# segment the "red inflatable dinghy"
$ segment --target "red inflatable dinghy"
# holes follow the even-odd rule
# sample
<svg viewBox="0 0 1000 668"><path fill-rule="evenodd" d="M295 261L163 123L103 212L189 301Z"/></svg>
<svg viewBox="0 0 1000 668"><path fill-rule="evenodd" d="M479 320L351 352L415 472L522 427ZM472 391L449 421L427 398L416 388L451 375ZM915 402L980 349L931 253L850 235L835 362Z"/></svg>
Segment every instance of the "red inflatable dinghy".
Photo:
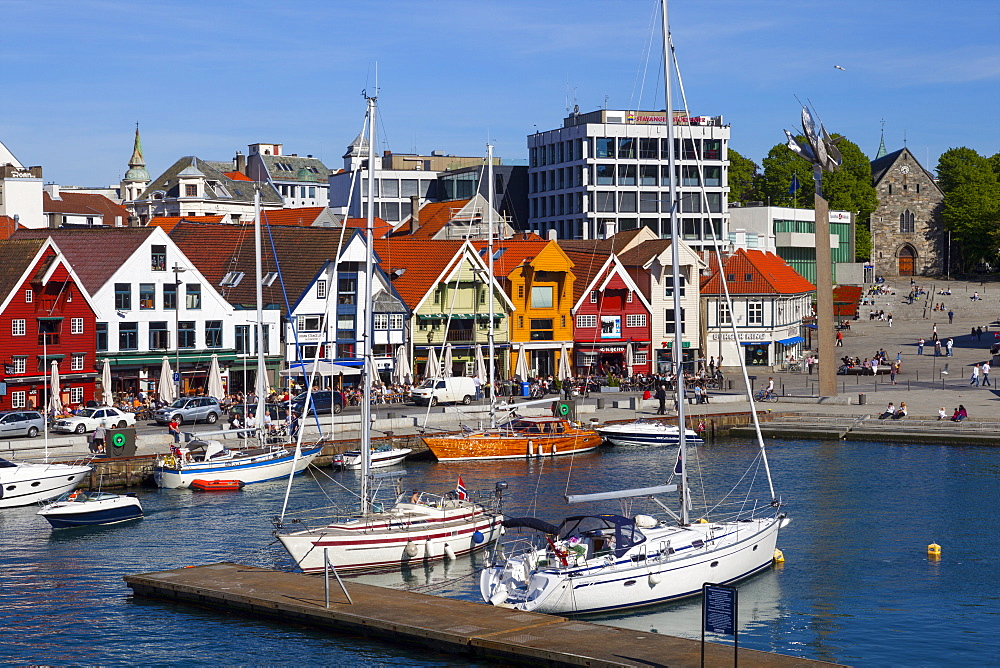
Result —
<svg viewBox="0 0 1000 668"><path fill-rule="evenodd" d="M238 480L208 480L196 479L191 482L191 487L202 491L237 491L241 489L245 486L245 482Z"/></svg>

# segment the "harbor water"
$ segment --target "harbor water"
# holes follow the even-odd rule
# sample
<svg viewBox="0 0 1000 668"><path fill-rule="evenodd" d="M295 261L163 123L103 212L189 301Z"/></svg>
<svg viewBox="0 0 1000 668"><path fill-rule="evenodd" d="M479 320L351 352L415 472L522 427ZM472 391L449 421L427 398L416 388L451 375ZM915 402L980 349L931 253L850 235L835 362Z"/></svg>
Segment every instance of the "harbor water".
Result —
<svg viewBox="0 0 1000 668"><path fill-rule="evenodd" d="M778 539L787 561L739 585L739 642L742 647L857 665L996 665L994 640L1000 612L994 574L1000 538L991 528L998 506L995 487L1000 476L1000 451L996 448L800 441L770 442L768 453L776 487L792 520ZM101 528L52 530L34 507L0 511L0 661L15 664L179 664L470 665L457 657L407 650L378 642L131 597L121 575L223 561L291 569L290 561L272 536L271 518L280 512L286 485L276 482L248 486L239 493L204 493L187 490L140 490L146 519ZM597 452L554 460L408 464L405 488L443 492L453 488L460 473L468 489L491 487L495 480L507 481L507 514L533 514L550 521L599 508L566 506L563 495L658 484L668 476L674 462L673 449L604 448ZM478 601L476 575L482 556L396 573L360 575L362 581ZM700 603L698 599L589 620L691 638L700 637ZM756 454L748 442L726 441L699 447L697 455L709 493L728 490ZM295 479L289 516L334 502L347 503L358 481L355 471ZM944 547L941 560L928 560L925 547L934 541ZM619 513L617 501L599 510Z"/></svg>

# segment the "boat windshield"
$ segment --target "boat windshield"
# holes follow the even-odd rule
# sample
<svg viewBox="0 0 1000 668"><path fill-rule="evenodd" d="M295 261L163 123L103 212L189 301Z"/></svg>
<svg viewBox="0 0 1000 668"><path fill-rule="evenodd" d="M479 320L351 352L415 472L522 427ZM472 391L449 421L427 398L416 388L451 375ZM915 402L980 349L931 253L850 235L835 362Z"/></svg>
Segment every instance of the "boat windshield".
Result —
<svg viewBox="0 0 1000 668"><path fill-rule="evenodd" d="M576 516L565 519L560 528L559 536L561 540L566 540L574 537L584 541L589 540L593 545L595 555L603 551L609 552L613 551L616 557L621 557L632 547L645 541L646 537L635 525L632 520L623 516L610 514L593 516Z"/></svg>
<svg viewBox="0 0 1000 668"><path fill-rule="evenodd" d="M0 458L0 468L8 468L17 467L17 465L9 461L2 458Z"/></svg>
<svg viewBox="0 0 1000 668"><path fill-rule="evenodd" d="M536 421L516 419L500 425L500 429L527 434L561 434L565 432L564 426L561 422L555 421Z"/></svg>

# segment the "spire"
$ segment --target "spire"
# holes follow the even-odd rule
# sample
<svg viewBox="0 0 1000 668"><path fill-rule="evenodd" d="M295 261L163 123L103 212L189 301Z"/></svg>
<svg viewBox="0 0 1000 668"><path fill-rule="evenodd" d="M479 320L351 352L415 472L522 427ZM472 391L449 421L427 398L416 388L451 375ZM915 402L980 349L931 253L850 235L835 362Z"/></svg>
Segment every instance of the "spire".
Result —
<svg viewBox="0 0 1000 668"><path fill-rule="evenodd" d="M876 156L876 160L887 155L887 153L884 142L884 127L885 123L884 118L881 122L882 130L881 128L880 144Z"/></svg>
<svg viewBox="0 0 1000 668"><path fill-rule="evenodd" d="M136 123L136 127L133 153L129 161L130 168L126 174L125 180L142 181L150 181L150 176L146 168L142 152L141 140L138 127L138 123Z"/></svg>

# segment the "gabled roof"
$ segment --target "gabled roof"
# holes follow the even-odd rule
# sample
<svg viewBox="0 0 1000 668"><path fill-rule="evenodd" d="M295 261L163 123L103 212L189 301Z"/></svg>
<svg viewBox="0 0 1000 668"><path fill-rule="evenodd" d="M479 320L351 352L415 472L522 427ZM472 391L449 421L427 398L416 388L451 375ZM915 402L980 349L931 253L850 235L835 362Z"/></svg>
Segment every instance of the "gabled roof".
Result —
<svg viewBox="0 0 1000 668"><path fill-rule="evenodd" d="M405 303L411 310L416 308L428 293L455 263L465 242L459 240L449 241L440 241L403 237L388 239L376 239L374 243L375 250L380 260L380 265ZM400 274L395 276L394 271L400 269L405 270Z"/></svg>
<svg viewBox="0 0 1000 668"><path fill-rule="evenodd" d="M749 295L787 295L807 293L816 290L815 286L799 274L779 257L773 253L756 250L739 249L725 261L724 265L730 294ZM715 295L723 294L719 272L716 268L711 275L702 282L701 293ZM745 280L749 274L751 280Z"/></svg>
<svg viewBox="0 0 1000 668"><path fill-rule="evenodd" d="M376 239L386 238L393 229L392 225L379 217L375 217L373 221L373 232ZM346 227L360 229L363 233L367 228L367 218L349 218L342 221L341 224Z"/></svg>
<svg viewBox="0 0 1000 668"><path fill-rule="evenodd" d="M920 163L908 148L903 148L888 154L871 162L871 166L873 185L878 185L892 167L905 153L908 160L912 160L913 163L924 172L928 179L937 187L935 176L925 168Z"/></svg>
<svg viewBox="0 0 1000 668"><path fill-rule="evenodd" d="M43 191L43 213L50 213L102 217L104 225L113 226L117 224L128 225L129 213L127 209L101 194L77 193L63 191L59 193L61 199L54 199L48 191ZM120 219L116 224L116 218Z"/></svg>
<svg viewBox="0 0 1000 668"><path fill-rule="evenodd" d="M169 217L168 216L154 217L147 223L147 227L159 227L168 233L173 230L176 225L182 221L201 223L209 223L213 224L220 223L225 216L219 215L217 216L191 216Z"/></svg>
<svg viewBox="0 0 1000 668"><path fill-rule="evenodd" d="M17 231L12 238L20 240L43 240L52 238L76 273L83 287L93 296L154 232L156 228L142 227L135 228L123 227L96 227L69 229L26 229Z"/></svg>
<svg viewBox="0 0 1000 668"><path fill-rule="evenodd" d="M253 204L255 188L261 192L261 204L280 207L284 201L272 184L241 180L234 180L225 174L231 169L231 163L220 163L202 160L194 156L187 156L179 159L170 167L150 183L138 199L143 200L150 199L155 191L163 191L167 193L167 199L173 199L180 195L178 176L182 175L198 177L204 176L206 180L205 186L204 199L230 203ZM225 188L217 190L208 183L212 181L218 182Z"/></svg>
<svg viewBox="0 0 1000 668"><path fill-rule="evenodd" d="M619 232L608 239L570 240L559 240L559 244L564 250L599 254L605 257L612 253L620 253L632 247L646 239L656 239L655 234L646 227L640 227L635 229Z"/></svg>
<svg viewBox="0 0 1000 668"><path fill-rule="evenodd" d="M170 237L205 277L230 303L248 308L254 308L256 304L255 271L255 248L253 226L246 225L207 224L182 221L170 232ZM262 242L262 271L264 275L280 270L281 278L263 288L264 303L286 311L286 293L288 303L294 305L315 279L319 270L326 261L336 259L341 235L340 228L284 226L278 225L264 228ZM241 272L245 274L236 286L218 287L227 272ZM347 248L352 238L352 231L345 231L342 247Z"/></svg>
<svg viewBox="0 0 1000 668"><path fill-rule="evenodd" d="M6 304L12 291L18 288L24 280L25 273L30 267L35 258L46 242L45 238L21 238L0 241L0 264L4 269L0 274L0 303Z"/></svg>
<svg viewBox="0 0 1000 668"><path fill-rule="evenodd" d="M419 225L416 232L412 234L412 217L393 230L390 236L408 236L419 239L431 239L446 225L452 220L454 213L460 211L470 203L470 199L426 203L419 211Z"/></svg>
<svg viewBox="0 0 1000 668"><path fill-rule="evenodd" d="M588 264L587 270L579 270L580 265L575 264L573 272L575 276L574 288L573 313L582 306L585 295L594 290L604 290L609 281L616 276L639 300L648 310L652 309L651 305L616 255L608 255L604 262L594 268L596 264ZM580 258L582 262L596 259L596 255Z"/></svg>
<svg viewBox="0 0 1000 668"><path fill-rule="evenodd" d="M505 278L514 270L525 262L529 263L545 249L552 242L544 240L505 240L494 242L494 277ZM488 257L486 257L487 241L476 241L472 244L483 259L484 263L488 263Z"/></svg>
<svg viewBox="0 0 1000 668"><path fill-rule="evenodd" d="M312 226L315 222L326 209L326 207L304 207L300 208L294 208L262 211L262 222L271 225L287 225L303 227L307 227Z"/></svg>

